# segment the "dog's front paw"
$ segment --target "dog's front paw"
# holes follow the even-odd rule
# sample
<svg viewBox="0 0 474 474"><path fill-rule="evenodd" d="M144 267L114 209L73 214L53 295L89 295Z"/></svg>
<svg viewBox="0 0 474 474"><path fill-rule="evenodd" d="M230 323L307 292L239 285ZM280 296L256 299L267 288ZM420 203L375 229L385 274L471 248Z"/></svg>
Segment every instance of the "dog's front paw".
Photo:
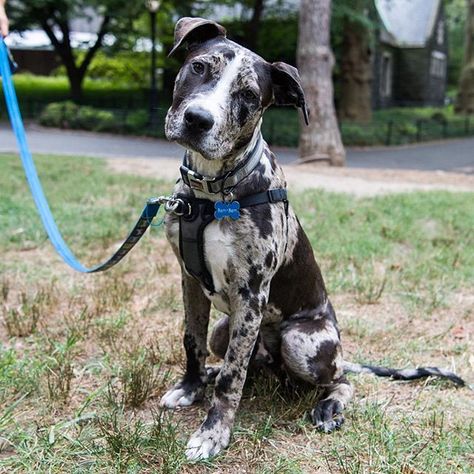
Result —
<svg viewBox="0 0 474 474"><path fill-rule="evenodd" d="M191 436L186 448L186 456L189 461L197 461L207 459L216 455L228 446L230 441L230 428L219 423L213 427L208 429L203 429L202 427Z"/></svg>
<svg viewBox="0 0 474 474"><path fill-rule="evenodd" d="M200 384L191 384L183 382L180 382L167 392L160 400L160 406L171 409L188 406L202 399L204 395L205 386Z"/></svg>

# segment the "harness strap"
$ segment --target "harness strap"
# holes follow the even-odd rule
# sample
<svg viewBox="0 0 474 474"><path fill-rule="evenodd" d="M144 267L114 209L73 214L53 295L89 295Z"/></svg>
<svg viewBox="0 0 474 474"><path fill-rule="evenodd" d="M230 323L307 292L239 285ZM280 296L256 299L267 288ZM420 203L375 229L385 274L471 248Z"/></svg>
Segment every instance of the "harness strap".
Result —
<svg viewBox="0 0 474 474"><path fill-rule="evenodd" d="M214 220L214 210L213 201L197 199L189 203L188 208L190 212L179 217L179 244L180 254L185 264L187 272L203 284L211 293L215 293L213 279L206 265L204 253L204 231L208 224Z"/></svg>
<svg viewBox="0 0 474 474"><path fill-rule="evenodd" d="M181 207L177 210L181 215L179 221L179 244L180 254L185 266L187 272L196 279L211 293L215 293L215 288L212 276L207 266L204 253L205 247L204 236L204 232L207 226L215 219L214 212L214 202L206 199L193 198L182 196L176 196L182 203ZM285 206L285 214L288 219L288 210L287 189L272 189L262 192L247 196L243 198L239 199L240 208L246 208L263 204L268 204L284 202Z"/></svg>
<svg viewBox="0 0 474 474"><path fill-rule="evenodd" d="M287 202L287 190L283 188L278 189L273 189L263 192L247 196L241 199L239 199L240 207L241 208L249 207L262 204L268 203Z"/></svg>

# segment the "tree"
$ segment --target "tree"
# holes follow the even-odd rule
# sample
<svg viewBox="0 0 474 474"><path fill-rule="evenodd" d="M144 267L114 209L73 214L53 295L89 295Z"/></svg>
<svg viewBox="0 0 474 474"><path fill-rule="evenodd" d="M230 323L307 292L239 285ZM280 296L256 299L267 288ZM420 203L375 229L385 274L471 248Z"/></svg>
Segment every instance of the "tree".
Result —
<svg viewBox="0 0 474 474"><path fill-rule="evenodd" d="M464 61L464 48L466 24L466 0L447 0L445 4L446 6L446 14L448 37L449 56L448 69L448 85L458 88Z"/></svg>
<svg viewBox="0 0 474 474"><path fill-rule="evenodd" d="M471 114L474 113L474 0L466 0L467 13L465 45L465 54L464 65L461 76L460 81L458 98L456 106L456 110L461 113Z"/></svg>
<svg viewBox="0 0 474 474"><path fill-rule="evenodd" d="M245 31L246 29L245 41L248 48L253 50L257 47L259 35L260 26L265 6L265 0L253 0L252 16L246 26Z"/></svg>
<svg viewBox="0 0 474 474"><path fill-rule="evenodd" d="M41 27L47 35L66 70L70 85L72 99L79 102L82 97L82 86L88 67L96 54L102 46L104 38L107 33L114 33L131 26L132 20L144 6L137 2L130 2L126 0L104 0L100 1L88 0L18 0L11 3L10 10L15 29L22 30L35 26ZM96 41L86 50L85 54L78 54L71 45L71 19L85 17L92 12L96 13L100 19Z"/></svg>
<svg viewBox="0 0 474 474"><path fill-rule="evenodd" d="M373 0L354 0L350 2L346 0L335 0L335 14L342 27L342 52L340 62L341 92L338 112L341 119L362 122L370 122L372 115L372 61L371 40L372 24L369 18L369 13L373 7Z"/></svg>
<svg viewBox="0 0 474 474"><path fill-rule="evenodd" d="M331 0L301 0L299 22L299 31L297 61L306 98L310 111L310 125L306 127L302 124L300 139L300 155L302 161L319 160L325 161L335 166L343 166L345 162L345 151L342 143L335 112L332 76L332 71L334 64L334 57L330 47Z"/></svg>

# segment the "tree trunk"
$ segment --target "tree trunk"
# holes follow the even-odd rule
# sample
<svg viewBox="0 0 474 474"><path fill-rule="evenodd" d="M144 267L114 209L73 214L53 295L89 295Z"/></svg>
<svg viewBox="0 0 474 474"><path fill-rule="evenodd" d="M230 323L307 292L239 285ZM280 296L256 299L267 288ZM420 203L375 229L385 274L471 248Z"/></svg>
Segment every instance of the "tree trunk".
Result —
<svg viewBox="0 0 474 474"><path fill-rule="evenodd" d="M302 121L300 140L300 157L302 161L311 161L316 160L328 163L334 166L343 166L345 162L345 151L342 143L334 106L334 95L332 79L332 71L334 64L334 57L330 47L330 34L331 0L301 0L299 23L299 34L297 59L303 87L310 112L310 125L306 127Z"/></svg>
<svg viewBox="0 0 474 474"><path fill-rule="evenodd" d="M71 99L76 103L80 103L83 97L83 84L84 76L79 70L79 68L75 67L72 69L66 67L67 74L70 86L70 91Z"/></svg>
<svg viewBox="0 0 474 474"><path fill-rule="evenodd" d="M41 20L40 24L50 40L58 56L65 67L70 85L70 89L71 99L75 102L79 104L83 97L83 83L88 68L92 60L102 45L102 42L107 30L110 20L110 16L105 16L102 22L98 33L96 42L87 52L81 64L77 66L75 57L70 42L70 31L68 21L61 21L57 20L56 23L62 33L62 40L60 41L56 36L52 27L48 22L47 16Z"/></svg>
<svg viewBox="0 0 474 474"><path fill-rule="evenodd" d="M474 61L474 0L466 0L467 6L466 36L465 49L465 64L468 64Z"/></svg>
<svg viewBox="0 0 474 474"><path fill-rule="evenodd" d="M458 98L456 106L456 111L460 113L470 114L474 114L474 0L466 0L467 4L466 38L465 43L465 57L464 66L461 74Z"/></svg>
<svg viewBox="0 0 474 474"><path fill-rule="evenodd" d="M252 17L249 22L246 26L246 32L245 43L246 47L252 50L255 50L258 44L259 30L262 17L265 5L265 0L254 0L254 6L253 10Z"/></svg>
<svg viewBox="0 0 474 474"><path fill-rule="evenodd" d="M360 122L369 122L372 117L372 102L371 97L372 87L372 67L371 54L369 40L369 32L365 26L347 19L344 25L343 54L341 64L341 76L342 82L341 99L339 109L339 115L341 119Z"/></svg>

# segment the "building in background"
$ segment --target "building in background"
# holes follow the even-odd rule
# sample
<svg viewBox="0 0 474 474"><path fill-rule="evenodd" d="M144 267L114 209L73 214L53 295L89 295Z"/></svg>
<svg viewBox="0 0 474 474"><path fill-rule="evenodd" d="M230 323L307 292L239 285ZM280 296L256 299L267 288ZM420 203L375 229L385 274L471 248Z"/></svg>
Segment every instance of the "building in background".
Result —
<svg viewBox="0 0 474 474"><path fill-rule="evenodd" d="M447 28L443 0L375 0L376 9L380 20L375 49L374 61L373 106L379 108L398 106L435 106L444 104L446 91L448 57Z"/></svg>

